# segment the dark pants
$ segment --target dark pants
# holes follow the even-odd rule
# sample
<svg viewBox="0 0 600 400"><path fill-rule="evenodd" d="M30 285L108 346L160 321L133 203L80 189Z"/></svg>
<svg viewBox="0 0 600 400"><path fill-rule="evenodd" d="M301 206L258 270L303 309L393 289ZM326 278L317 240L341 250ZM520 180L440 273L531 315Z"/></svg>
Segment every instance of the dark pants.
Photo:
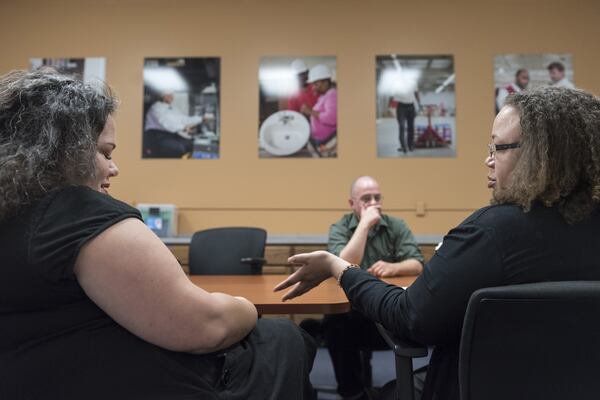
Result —
<svg viewBox="0 0 600 400"><path fill-rule="evenodd" d="M181 158L184 154L192 152L193 144L193 140L183 138L175 133L159 130L148 130L144 132L143 154L143 158Z"/></svg>
<svg viewBox="0 0 600 400"><path fill-rule="evenodd" d="M362 370L360 350L384 350L388 347L376 328L374 323L355 311L348 312L350 313L325 315L323 322L325 341L331 357L338 386L338 393L342 396L353 396L364 390L365 386L362 377Z"/></svg>
<svg viewBox="0 0 600 400"><path fill-rule="evenodd" d="M260 318L256 327L248 337L225 351L207 356L210 360L205 376L212 376L211 385L214 389L214 398L221 400L316 400L316 395L309 378L316 352L316 345L311 337L292 322L286 319L270 319Z"/></svg>
<svg viewBox="0 0 600 400"><path fill-rule="evenodd" d="M55 400L103 400L112 399L145 400L314 400L316 396L309 379L316 349L313 339L289 320L260 318L254 329L241 341L224 350L200 355L163 349L142 340L106 318L98 318L98 322L90 322L80 331L87 330L83 334L71 333L57 336L43 345L21 346L0 355L0 398L13 400L34 399Z"/></svg>
<svg viewBox="0 0 600 400"><path fill-rule="evenodd" d="M404 152L412 150L413 146L414 138L414 122L416 114L414 104L398 103L396 110L396 115L399 126L399 139L401 147L404 151ZM405 123L406 127L407 134L405 140Z"/></svg>

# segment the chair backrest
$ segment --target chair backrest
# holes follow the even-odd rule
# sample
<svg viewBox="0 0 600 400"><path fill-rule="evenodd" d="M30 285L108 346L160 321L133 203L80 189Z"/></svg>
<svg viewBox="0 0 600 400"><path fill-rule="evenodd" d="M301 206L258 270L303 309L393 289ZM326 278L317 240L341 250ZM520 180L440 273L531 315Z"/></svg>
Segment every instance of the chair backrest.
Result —
<svg viewBox="0 0 600 400"><path fill-rule="evenodd" d="M461 400L551 399L600 399L600 282L544 282L482 289L475 292L470 299L464 321L460 350L459 381Z"/></svg>
<svg viewBox="0 0 600 400"><path fill-rule="evenodd" d="M263 229L250 227L226 227L203 230L193 234L189 249L189 269L191 275L235 275L258 274L262 273L262 260L264 255L267 232ZM256 263L252 260L260 260Z"/></svg>

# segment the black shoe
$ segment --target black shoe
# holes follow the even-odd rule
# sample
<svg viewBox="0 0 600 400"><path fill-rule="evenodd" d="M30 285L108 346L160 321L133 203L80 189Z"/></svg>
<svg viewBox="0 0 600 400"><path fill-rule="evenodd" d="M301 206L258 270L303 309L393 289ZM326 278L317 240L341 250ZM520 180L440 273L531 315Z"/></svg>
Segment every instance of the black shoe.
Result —
<svg viewBox="0 0 600 400"><path fill-rule="evenodd" d="M407 151L407 150L401 147L400 147L396 150L399 152L404 152L406 155Z"/></svg>

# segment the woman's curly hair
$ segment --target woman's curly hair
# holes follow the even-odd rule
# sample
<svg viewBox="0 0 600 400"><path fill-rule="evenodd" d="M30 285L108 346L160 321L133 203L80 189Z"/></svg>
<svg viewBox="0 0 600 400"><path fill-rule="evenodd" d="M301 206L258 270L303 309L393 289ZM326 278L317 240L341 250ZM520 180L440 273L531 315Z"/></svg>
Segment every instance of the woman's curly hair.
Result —
<svg viewBox="0 0 600 400"><path fill-rule="evenodd" d="M521 137L521 153L506 188L497 192L494 197L495 203L514 202L528 212L534 202L539 202L546 206L557 206L561 214L569 224L584 220L597 208L600 201L600 99L582 90L552 87L546 87L510 95L505 104L516 108L520 115Z"/></svg>
<svg viewBox="0 0 600 400"><path fill-rule="evenodd" d="M117 101L106 84L86 84L79 79L63 75L51 69L42 69L32 72L14 71L0 77L0 221L15 214L21 209L39 200L49 191L71 185L86 184L96 176L95 158L97 140L109 116L116 109Z"/></svg>

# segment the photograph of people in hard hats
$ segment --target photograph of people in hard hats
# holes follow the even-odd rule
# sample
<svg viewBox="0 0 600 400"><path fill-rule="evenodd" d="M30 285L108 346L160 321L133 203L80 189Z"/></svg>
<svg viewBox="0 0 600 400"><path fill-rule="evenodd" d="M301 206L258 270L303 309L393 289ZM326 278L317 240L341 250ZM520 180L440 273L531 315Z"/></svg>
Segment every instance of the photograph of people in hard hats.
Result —
<svg viewBox="0 0 600 400"><path fill-rule="evenodd" d="M548 53L546 54L510 54L498 55L494 57L495 103L495 110L497 114L507 98L510 94L541 86L553 85L554 86L574 88L573 79L572 58L570 54L556 54Z"/></svg>
<svg viewBox="0 0 600 400"><path fill-rule="evenodd" d="M60 72L66 74L79 77L86 82L97 80L105 81L106 58L100 57L89 57L87 58L30 58L30 70L32 71L44 66L51 67Z"/></svg>
<svg viewBox="0 0 600 400"><path fill-rule="evenodd" d="M336 60L334 56L300 56L296 57L263 57L260 62L259 73L259 158L285 157L308 158L329 158L337 156L337 101Z"/></svg>
<svg viewBox="0 0 600 400"><path fill-rule="evenodd" d="M377 150L378 157L385 158L428 157L452 157L456 156L455 91L455 79L453 55L402 55L392 54L376 56L376 116Z"/></svg>
<svg viewBox="0 0 600 400"><path fill-rule="evenodd" d="M145 58L143 74L144 78L142 153L143 158L219 159L220 129L220 58L208 57L210 58Z"/></svg>

